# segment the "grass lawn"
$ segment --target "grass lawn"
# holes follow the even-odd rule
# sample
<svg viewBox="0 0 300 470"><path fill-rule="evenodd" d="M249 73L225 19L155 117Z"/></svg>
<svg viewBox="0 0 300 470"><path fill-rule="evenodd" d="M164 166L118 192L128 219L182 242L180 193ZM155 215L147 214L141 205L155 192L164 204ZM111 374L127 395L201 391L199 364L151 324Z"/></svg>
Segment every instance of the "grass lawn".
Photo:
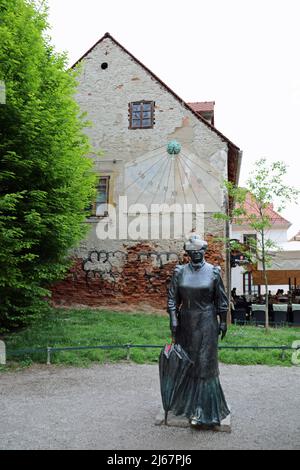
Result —
<svg viewBox="0 0 300 470"><path fill-rule="evenodd" d="M151 345L163 345L170 341L169 322L168 317L155 314L116 312L91 309L53 309L49 315L27 329L9 334L2 338L6 342L7 352L7 366L0 366L0 371L29 366L33 363L46 363L46 352L14 354L17 350L52 347L88 346L128 344ZM291 346L292 342L300 339L300 329L294 328L276 328L266 332L264 328L248 326L239 326L231 325L225 338L219 346L241 345L262 346ZM285 351L283 358L280 350L220 350L219 352L220 361L229 364L259 364L291 366L291 351ZM126 349L96 350L64 351L55 352L51 354L51 363L78 366L86 366L94 362L102 363L107 362L114 362L126 359ZM130 359L137 363L156 363L159 356L160 349L140 348L131 348L130 353Z"/></svg>

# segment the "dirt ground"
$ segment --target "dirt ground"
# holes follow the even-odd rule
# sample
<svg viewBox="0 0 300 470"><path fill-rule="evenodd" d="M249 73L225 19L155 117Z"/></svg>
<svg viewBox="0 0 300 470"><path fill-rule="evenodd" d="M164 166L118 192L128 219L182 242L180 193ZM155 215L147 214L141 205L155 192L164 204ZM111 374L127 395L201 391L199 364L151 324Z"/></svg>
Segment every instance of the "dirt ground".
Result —
<svg viewBox="0 0 300 470"><path fill-rule="evenodd" d="M159 386L158 367L154 365L138 365L129 363L94 365L89 368L72 368L52 366L37 366L18 372L0 373L1 408L0 413L0 449L106 449L127 450L135 449L156 450L219 449L300 449L300 367L280 367L221 365L221 382L232 411L231 421L232 433L219 433L154 425L155 419L161 406Z"/></svg>

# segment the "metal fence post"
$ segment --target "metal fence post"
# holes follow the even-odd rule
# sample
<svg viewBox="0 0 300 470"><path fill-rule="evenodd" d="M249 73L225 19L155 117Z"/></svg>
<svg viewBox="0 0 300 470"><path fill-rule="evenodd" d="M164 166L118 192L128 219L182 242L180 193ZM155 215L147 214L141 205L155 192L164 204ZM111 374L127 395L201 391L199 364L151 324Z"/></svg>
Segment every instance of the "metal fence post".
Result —
<svg viewBox="0 0 300 470"><path fill-rule="evenodd" d="M6 363L6 346L4 342L5 341L0 341L0 363L1 365L5 365Z"/></svg>
<svg viewBox="0 0 300 470"><path fill-rule="evenodd" d="M130 345L128 344L126 345L127 349L127 355L126 360L128 360L129 362L130 358Z"/></svg>
<svg viewBox="0 0 300 470"><path fill-rule="evenodd" d="M47 365L51 365L51 347L47 347Z"/></svg>

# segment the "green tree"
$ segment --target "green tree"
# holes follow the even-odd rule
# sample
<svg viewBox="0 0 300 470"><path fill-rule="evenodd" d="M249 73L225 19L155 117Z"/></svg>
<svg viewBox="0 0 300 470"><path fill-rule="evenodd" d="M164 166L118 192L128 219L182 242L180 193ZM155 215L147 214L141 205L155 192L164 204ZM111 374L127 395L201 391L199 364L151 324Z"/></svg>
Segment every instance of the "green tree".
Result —
<svg viewBox="0 0 300 470"><path fill-rule="evenodd" d="M0 78L6 85L6 100L0 103L0 318L0 327L20 326L36 316L47 304L46 299L50 294L48 287L50 283L62 277L69 265L69 250L86 234L85 209L89 204L94 191L95 178L91 168L91 161L87 156L90 150L88 140L83 131L86 123L74 99L76 88L76 77L74 73L66 70L66 56L55 52L46 35L47 25L47 12L43 2L38 7L34 2L23 0L0 0Z"/></svg>
<svg viewBox="0 0 300 470"><path fill-rule="evenodd" d="M236 242L230 243L226 239L228 249L241 251L252 265L261 262L265 288L266 328L269 329L268 293L269 291L268 286L267 269L270 265L272 261L272 256L271 252L279 249L278 245L268 237L268 231L272 226L272 221L269 210L270 204L276 203L277 211L280 212L285 208L287 203L296 201L299 195L300 191L295 188L285 184L284 179L287 169L284 162L278 161L269 164L265 158L262 158L255 162L255 168L246 183L246 188L242 188L234 185L230 182L225 182L229 198L233 199L233 208L230 214L225 214L219 213L214 216L219 219L227 220L241 226L246 225L256 234L256 238L249 238L247 246Z"/></svg>

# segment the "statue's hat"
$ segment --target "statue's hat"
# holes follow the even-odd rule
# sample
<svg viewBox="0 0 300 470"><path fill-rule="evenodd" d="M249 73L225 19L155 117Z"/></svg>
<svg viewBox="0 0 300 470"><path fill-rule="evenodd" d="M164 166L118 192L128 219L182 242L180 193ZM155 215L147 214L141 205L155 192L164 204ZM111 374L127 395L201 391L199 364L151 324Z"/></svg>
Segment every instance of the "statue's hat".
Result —
<svg viewBox="0 0 300 470"><path fill-rule="evenodd" d="M206 251L208 245L206 241L202 240L200 236L196 234L191 234L193 235L189 236L188 241L185 242L184 247L185 251L197 251L202 250Z"/></svg>

